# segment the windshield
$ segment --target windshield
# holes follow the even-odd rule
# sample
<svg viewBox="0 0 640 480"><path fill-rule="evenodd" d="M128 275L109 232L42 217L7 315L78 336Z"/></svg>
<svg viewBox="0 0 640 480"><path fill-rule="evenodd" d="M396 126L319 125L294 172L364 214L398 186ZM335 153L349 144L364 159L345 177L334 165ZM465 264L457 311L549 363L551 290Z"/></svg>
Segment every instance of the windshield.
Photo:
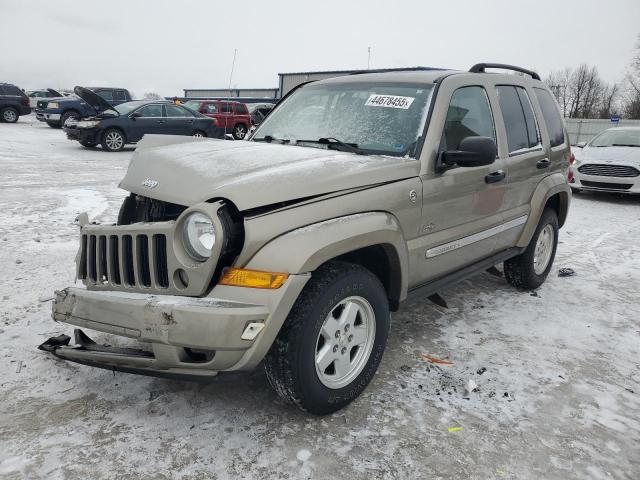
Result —
<svg viewBox="0 0 640 480"><path fill-rule="evenodd" d="M589 146L594 147L628 146L631 147L640 147L640 129L636 130L613 129L611 130L606 130L592 140Z"/></svg>
<svg viewBox="0 0 640 480"><path fill-rule="evenodd" d="M121 115L126 115L128 114L136 108L142 105L141 103L137 102L129 102L127 103L120 104L111 108L115 110Z"/></svg>
<svg viewBox="0 0 640 480"><path fill-rule="evenodd" d="M291 144L304 140L334 139L356 146L360 151L398 156L414 155L418 139L422 135L433 85L415 85L392 83L364 83L355 83L307 85L296 91L274 110L258 129L253 138L257 140L271 138Z"/></svg>

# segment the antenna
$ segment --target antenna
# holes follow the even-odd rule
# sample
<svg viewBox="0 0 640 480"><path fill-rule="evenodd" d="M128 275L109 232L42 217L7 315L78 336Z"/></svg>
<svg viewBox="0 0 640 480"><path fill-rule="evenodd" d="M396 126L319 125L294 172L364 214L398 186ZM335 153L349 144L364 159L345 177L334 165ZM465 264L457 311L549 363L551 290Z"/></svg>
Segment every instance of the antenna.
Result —
<svg viewBox="0 0 640 480"><path fill-rule="evenodd" d="M369 71L370 67L371 51L371 46L368 46L368 55L367 68Z"/></svg>
<svg viewBox="0 0 640 480"><path fill-rule="evenodd" d="M228 90L229 88L229 93L231 96L231 90L232 78L234 70L237 53L237 47L234 51L233 59L230 74L229 81L229 85Z"/></svg>

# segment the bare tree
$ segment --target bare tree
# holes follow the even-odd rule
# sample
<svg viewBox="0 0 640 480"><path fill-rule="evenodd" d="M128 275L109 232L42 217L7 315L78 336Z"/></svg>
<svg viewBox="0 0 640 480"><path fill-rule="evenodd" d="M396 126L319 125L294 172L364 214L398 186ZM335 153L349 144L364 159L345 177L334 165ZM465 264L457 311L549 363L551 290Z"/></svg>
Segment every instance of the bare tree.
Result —
<svg viewBox="0 0 640 480"><path fill-rule="evenodd" d="M616 109L616 103L619 90L619 86L615 84L609 85L601 78L596 67L581 63L574 71L570 68L555 72L550 72L545 81L556 97L565 117L576 118L608 118Z"/></svg>
<svg viewBox="0 0 640 480"><path fill-rule="evenodd" d="M162 96L157 93L153 92L148 92L143 95L143 99L148 100L162 100L163 98Z"/></svg>
<svg viewBox="0 0 640 480"><path fill-rule="evenodd" d="M640 119L640 34L639 34L636 42L634 54L630 67L625 78L625 84L626 88L625 95L625 103L624 112L626 117L634 119Z"/></svg>

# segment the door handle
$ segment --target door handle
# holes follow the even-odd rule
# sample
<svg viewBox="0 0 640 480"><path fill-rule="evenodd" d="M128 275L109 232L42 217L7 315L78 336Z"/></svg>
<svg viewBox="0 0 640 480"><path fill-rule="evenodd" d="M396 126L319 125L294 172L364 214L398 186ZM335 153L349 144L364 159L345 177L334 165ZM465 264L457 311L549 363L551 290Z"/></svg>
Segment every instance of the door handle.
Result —
<svg viewBox="0 0 640 480"><path fill-rule="evenodd" d="M493 172L485 176L485 181L487 184L496 183L501 181L505 179L506 175L504 171L500 170Z"/></svg>
<svg viewBox="0 0 640 480"><path fill-rule="evenodd" d="M550 160L548 158L544 158L544 159L539 160L536 164L537 169L541 169L548 168L551 164Z"/></svg>

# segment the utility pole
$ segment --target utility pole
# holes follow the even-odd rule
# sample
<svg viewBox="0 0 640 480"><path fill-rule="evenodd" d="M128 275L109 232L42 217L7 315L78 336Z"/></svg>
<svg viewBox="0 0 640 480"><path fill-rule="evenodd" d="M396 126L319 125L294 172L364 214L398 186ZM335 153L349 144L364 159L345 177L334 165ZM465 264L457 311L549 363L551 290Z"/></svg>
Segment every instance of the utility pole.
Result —
<svg viewBox="0 0 640 480"><path fill-rule="evenodd" d="M231 96L231 90L232 78L234 70L237 53L237 49L234 49L234 53L233 58L230 75L229 80L229 93Z"/></svg>
<svg viewBox="0 0 640 480"><path fill-rule="evenodd" d="M369 46L368 49L368 54L367 69L370 70L370 66L371 52L371 46Z"/></svg>

